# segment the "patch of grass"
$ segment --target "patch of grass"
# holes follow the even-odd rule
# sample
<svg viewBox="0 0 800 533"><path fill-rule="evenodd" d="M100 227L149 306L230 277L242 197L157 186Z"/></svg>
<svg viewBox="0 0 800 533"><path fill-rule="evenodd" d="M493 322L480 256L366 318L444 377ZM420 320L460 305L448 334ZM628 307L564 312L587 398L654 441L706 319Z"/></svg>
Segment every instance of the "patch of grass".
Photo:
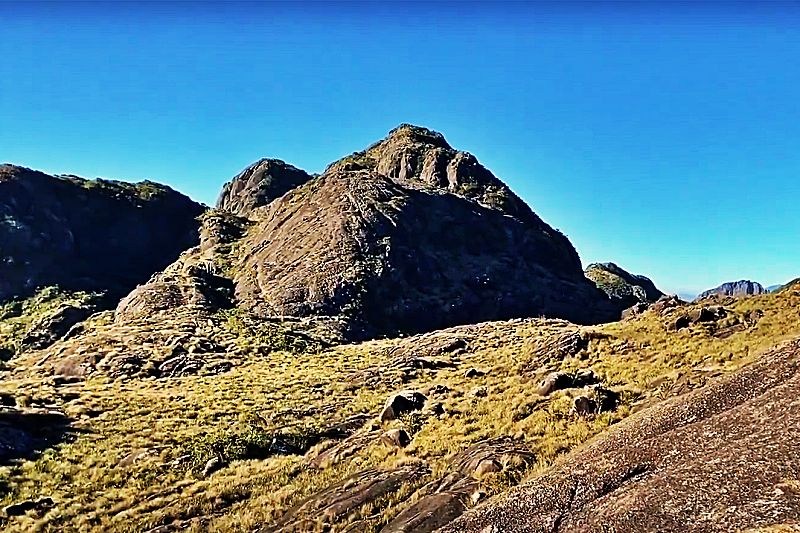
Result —
<svg viewBox="0 0 800 533"><path fill-rule="evenodd" d="M233 308L219 311L217 315L224 328L238 336L238 343L245 349L258 349L265 353L272 351L283 351L291 353L318 353L325 347L325 343L306 334L294 331L275 321L259 320L240 308Z"/></svg>

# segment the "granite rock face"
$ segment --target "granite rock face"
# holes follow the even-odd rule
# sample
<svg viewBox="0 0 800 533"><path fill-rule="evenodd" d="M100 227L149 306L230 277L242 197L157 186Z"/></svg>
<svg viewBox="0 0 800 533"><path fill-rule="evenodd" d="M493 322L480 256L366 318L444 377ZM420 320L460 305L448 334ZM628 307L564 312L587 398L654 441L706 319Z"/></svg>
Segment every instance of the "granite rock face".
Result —
<svg viewBox="0 0 800 533"><path fill-rule="evenodd" d="M715 296L742 297L764 294L770 292L759 283L747 280L741 280L733 282L726 282L715 288L705 291L698 296L696 300L699 300Z"/></svg>
<svg viewBox="0 0 800 533"><path fill-rule="evenodd" d="M542 221L527 205L471 155L451 148L439 133L404 124L365 151L347 157L329 166L326 172L251 213L254 223L239 246L233 275L238 303L261 316L342 316L346 325L345 337L354 340L406 332L418 332L480 321L544 315L588 324L618 319L616 307L582 273L579 257L567 238Z"/></svg>
<svg viewBox="0 0 800 533"><path fill-rule="evenodd" d="M795 523L800 515L800 495L796 481L800 466L800 404L796 400L800 386L800 343L794 341L772 350L756 362L726 378L638 413L566 458L556 466L481 507L469 512L442 529L442 533L504 531L527 532L650 531L752 531L778 524Z"/></svg>
<svg viewBox="0 0 800 533"><path fill-rule="evenodd" d="M217 203L217 208L240 216L247 216L256 208L267 204L283 195L290 190L299 186L313 178L305 172L277 159L262 159L249 166L232 180L224 185Z"/></svg>
<svg viewBox="0 0 800 533"><path fill-rule="evenodd" d="M120 297L174 260L183 250L197 243L198 217L205 207L168 187L147 181L135 184L101 180L87 180L72 176L54 176L12 165L1 165L0 170L0 300L28 296L38 287L56 285L68 290L101 291Z"/></svg>
<svg viewBox="0 0 800 533"><path fill-rule="evenodd" d="M605 292L614 304L622 311L638 304L650 304L655 302L665 295L660 291L650 279L644 276L629 273L614 263L594 263L587 266L585 270L585 276L595 283L599 289Z"/></svg>

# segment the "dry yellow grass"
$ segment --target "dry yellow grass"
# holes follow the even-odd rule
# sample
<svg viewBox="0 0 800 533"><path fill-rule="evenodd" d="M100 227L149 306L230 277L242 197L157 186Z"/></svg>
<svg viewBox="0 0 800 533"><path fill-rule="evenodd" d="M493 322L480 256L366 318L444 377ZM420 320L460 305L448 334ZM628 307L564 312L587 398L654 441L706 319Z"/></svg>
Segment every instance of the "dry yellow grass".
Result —
<svg viewBox="0 0 800 533"><path fill-rule="evenodd" d="M473 443L496 436L514 436L536 455L536 463L526 472L491 474L483 481L487 492L499 491L542 468L640 407L698 386L711 377L737 369L766 348L800 333L800 292L795 290L725 303L734 316L743 317L758 309L764 314L757 323L723 338L703 324L679 331L667 329L674 316L649 313L630 321L583 329L591 338L590 346L577 357L549 360L541 349L547 340L578 328L563 321L525 320L453 328L444 334L468 339L469 347L456 368L417 372L401 384L392 377L392 354L424 345L419 338L383 340L307 353L273 352L262 356L254 346L231 371L217 376L113 381L98 374L81 383L57 386L30 368L37 358L21 358L16 371L0 383L0 389L18 397L49 398L75 420L76 436L35 458L0 470L9 487L0 504L5 505L32 497L51 496L57 505L44 515L19 517L4 525L7 531L143 531L163 524L180 523L194 531L248 531L272 522L305 497L356 472L372 467L386 468L418 459L429 463L431 474L382 500L364 505L332 529L341 530L344 522L362 520L361 529L376 532L406 504L415 500L415 488L447 471L447 458ZM406 449L394 449L375 441L353 457L324 469L310 469L305 458L293 455L235 462L204 480L188 467L172 464L199 436L230 432L257 416L266 430L324 427L358 413L378 413L387 395L398 388L422 388L441 383L451 390L442 397L446 415L426 419ZM579 418L570 413L577 390L560 391L542 399L535 393L538 380L547 370L592 368L623 396L618 410L591 418ZM354 386L353 376L370 369L380 378L368 386ZM488 371L483 377L466 378L463 371L471 366ZM469 394L477 386L487 387L485 398ZM141 454L128 466L120 466L121 460ZM521 372L522 368L536 369L531 375ZM394 421L384 429L408 422Z"/></svg>

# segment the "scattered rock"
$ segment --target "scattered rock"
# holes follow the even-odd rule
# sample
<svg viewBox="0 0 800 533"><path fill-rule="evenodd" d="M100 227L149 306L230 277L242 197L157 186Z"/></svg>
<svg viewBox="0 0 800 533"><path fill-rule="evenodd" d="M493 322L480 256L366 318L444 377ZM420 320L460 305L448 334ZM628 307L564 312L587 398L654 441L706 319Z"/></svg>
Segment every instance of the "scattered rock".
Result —
<svg viewBox="0 0 800 533"><path fill-rule="evenodd" d="M211 375L215 375L223 373L228 372L234 367L233 362L229 360L223 360L208 364L205 368L205 372Z"/></svg>
<svg viewBox="0 0 800 533"><path fill-rule="evenodd" d="M22 516L29 511L43 512L51 508L55 505L53 499L49 497L45 497L35 500L28 500L15 504L4 507L4 513L6 517Z"/></svg>
<svg viewBox="0 0 800 533"><path fill-rule="evenodd" d="M692 319L686 315L682 315L675 319L672 325L672 329L677 331L689 327L692 323Z"/></svg>
<svg viewBox="0 0 800 533"><path fill-rule="evenodd" d="M627 418L562 458L551 467L499 497L469 511L442 529L442 533L484 533L493 527L495 531L706 531L710 532L755 531L774 524L796 525L800 510L797 492L789 492L787 480L796 485L800 454L800 402L796 401L800 390L800 342L792 341L766 353L758 360L698 390L664 400Z"/></svg>
<svg viewBox="0 0 800 533"><path fill-rule="evenodd" d="M482 398L488 396L488 388L485 386L480 386L473 389L469 392L469 397Z"/></svg>
<svg viewBox="0 0 800 533"><path fill-rule="evenodd" d="M620 400L620 394L617 392L597 384L588 388L596 404L596 408L598 413L606 412L616 410Z"/></svg>
<svg viewBox="0 0 800 533"><path fill-rule="evenodd" d="M477 443L454 455L450 462L451 468L455 471L467 476L472 476L483 462L487 460L493 461L502 466L501 470L508 465L512 465L516 468L523 468L534 461L534 454L520 443L509 437L501 437L490 439Z"/></svg>
<svg viewBox="0 0 800 533"><path fill-rule="evenodd" d="M427 416L439 416L445 413L444 407L442 402L431 402L426 404L425 408L422 411L423 414Z"/></svg>
<svg viewBox="0 0 800 533"><path fill-rule="evenodd" d="M710 322L718 320L728 315L727 311L724 307L716 305L717 306L704 306L699 309L693 310L689 315L689 316L693 323L706 322Z"/></svg>
<svg viewBox="0 0 800 533"><path fill-rule="evenodd" d="M685 302L675 295L665 295L658 299L655 303L650 306L650 310L657 313L662 314L667 310L682 306L686 304Z"/></svg>
<svg viewBox="0 0 800 533"><path fill-rule="evenodd" d="M423 409L427 400L427 396L418 391L405 390L397 393L388 398L380 415L380 420L383 422L399 418L403 414Z"/></svg>
<svg viewBox="0 0 800 533"><path fill-rule="evenodd" d="M436 384L431 386L426 390L425 394L429 396L441 396L445 395L450 392L451 389L445 385L441 384Z"/></svg>
<svg viewBox="0 0 800 533"><path fill-rule="evenodd" d="M311 495L279 519L274 526L274 532L303 531L313 531L321 518L328 520L337 520L349 515L365 504L379 500L395 493L408 483L414 483L429 472L427 465L421 462L407 464L391 470L367 470L353 475Z"/></svg>
<svg viewBox="0 0 800 533"><path fill-rule="evenodd" d="M488 458L481 461L476 468L472 474L474 478L480 479L488 474L493 473L499 472L504 468L496 459L492 458Z"/></svg>
<svg viewBox="0 0 800 533"><path fill-rule="evenodd" d="M225 462L220 459L220 458L215 456L207 461L202 472L202 477L207 477L225 466Z"/></svg>
<svg viewBox="0 0 800 533"><path fill-rule="evenodd" d="M483 376L487 373L485 371L479 370L473 367L467 370L464 375L465 378L468 378L479 377Z"/></svg>
<svg viewBox="0 0 800 533"><path fill-rule="evenodd" d="M179 355L166 360L158 366L159 377L181 377L196 374L202 369L205 364L205 360L189 355Z"/></svg>
<svg viewBox="0 0 800 533"><path fill-rule="evenodd" d="M582 387L598 383L600 381L598 376L590 369L580 370L574 375L559 371L548 374L541 383L538 390L538 395L546 396L557 390Z"/></svg>
<svg viewBox="0 0 800 533"><path fill-rule="evenodd" d="M403 448L411 442L411 438L404 429L393 429L386 432L382 435L380 441L391 447L398 447Z"/></svg>
<svg viewBox="0 0 800 533"><path fill-rule="evenodd" d="M639 302L624 310L623 309L621 316L622 320L627 320L640 315L650 308L650 304L643 302Z"/></svg>
<svg viewBox="0 0 800 533"><path fill-rule="evenodd" d="M0 406L7 407L16 407L17 403L16 399L14 395L10 393L0 393Z"/></svg>
<svg viewBox="0 0 800 533"><path fill-rule="evenodd" d="M585 396L579 396L574 399L574 404L573 409L574 413L580 416L585 416L597 413L597 405L595 401Z"/></svg>
<svg viewBox="0 0 800 533"><path fill-rule="evenodd" d="M20 341L21 350L38 350L46 348L67 334L73 326L89 317L97 308L90 305L80 306L66 305L59 308L51 314L38 320L30 326Z"/></svg>
<svg viewBox="0 0 800 533"><path fill-rule="evenodd" d="M572 387L574 382L573 376L570 375L564 372L553 372L547 375L541 383L537 392L542 396L546 396L557 390L560 390Z"/></svg>

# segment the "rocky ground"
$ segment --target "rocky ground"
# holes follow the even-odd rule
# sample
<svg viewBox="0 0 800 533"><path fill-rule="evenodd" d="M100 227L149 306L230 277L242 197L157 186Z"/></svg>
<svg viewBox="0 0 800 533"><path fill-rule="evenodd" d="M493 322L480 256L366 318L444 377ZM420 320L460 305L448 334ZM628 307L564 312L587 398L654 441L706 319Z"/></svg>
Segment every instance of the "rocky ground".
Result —
<svg viewBox="0 0 800 533"><path fill-rule="evenodd" d="M449 529L482 531L486 523L521 531L581 531L601 523L616 524L617 530L664 530L692 523L712 531L790 523L796 518L797 459L793 451L795 343L761 357L762 351L800 332L800 290L726 301L712 312L698 303L656 307L620 323L588 328L562 321L531 319L463 326L416 336L328 347L284 322L259 333L242 313L205 313L197 309L131 322L123 328L101 315L84 324L83 340L67 339L21 357L3 376L4 416L47 420L48 435L28 434L29 446L5 452L3 505L12 506L6 530L89 530L434 531L462 515ZM77 373L72 357L88 354ZM676 509L675 513L653 513L654 506ZM142 360L124 359L133 352Z"/></svg>

